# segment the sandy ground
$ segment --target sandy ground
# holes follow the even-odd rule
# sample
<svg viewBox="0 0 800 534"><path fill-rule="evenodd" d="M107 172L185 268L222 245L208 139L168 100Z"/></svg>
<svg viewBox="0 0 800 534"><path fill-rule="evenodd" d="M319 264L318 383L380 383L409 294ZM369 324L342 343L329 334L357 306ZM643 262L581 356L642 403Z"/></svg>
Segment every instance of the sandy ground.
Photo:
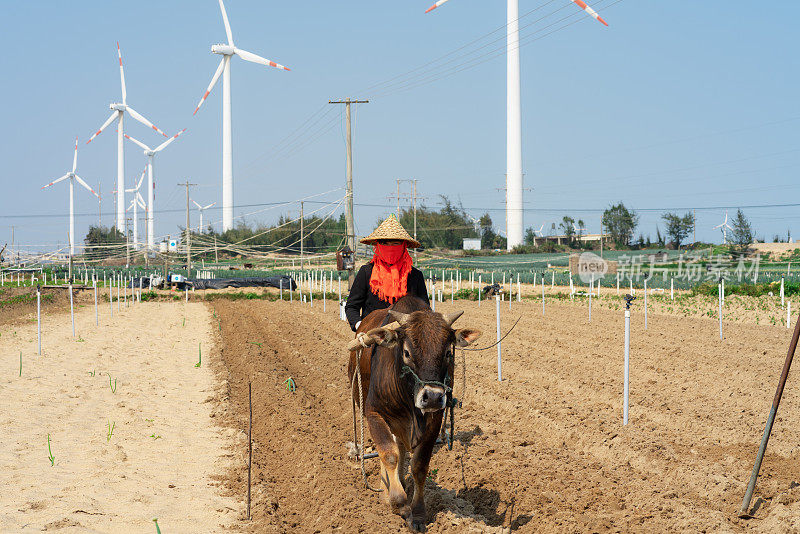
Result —
<svg viewBox="0 0 800 534"><path fill-rule="evenodd" d="M429 532L765 532L800 532L800 386L791 374L752 503L755 520L736 518L790 338L784 327L731 323L720 343L716 320L652 313L645 332L641 313L633 313L630 425L622 427L623 317L621 310L595 309L590 324L584 304L550 302L544 317L539 303L528 302L503 309L503 330L522 314L520 324L503 344L503 382L497 382L497 349L466 353L466 391L457 376L456 393L465 403L458 413L454 450L438 449L433 456L427 493ZM252 380L254 405L253 532L407 532L404 522L362 484L358 468L346 459L345 442L352 439L351 407L347 391L345 343L353 336L333 305L323 314L320 306L258 301L213 302L222 330L220 346L230 393L228 420L240 428L247 414L247 383ZM439 311L467 310L457 325L481 328L486 334L479 347L494 341L495 307L462 301L437 305ZM227 486L241 496L244 486L241 471L230 474ZM378 484L375 459L368 468L373 484ZM283 382L292 376L298 391L290 393Z"/></svg>
<svg viewBox="0 0 800 534"><path fill-rule="evenodd" d="M238 519L242 506L221 494L218 475L230 469L231 455L226 446L244 439L235 430L221 430L211 417L216 393L214 375L209 366L213 357L211 316L203 303L142 303L110 314L107 302L100 309L100 327L95 326L94 307L85 305L77 314L77 338L72 338L69 314L44 314L43 356L36 355L36 324L29 319L0 325L0 532L56 531L61 532L155 532L154 517L164 532L219 532ZM203 343L203 365L197 368L199 343ZM55 465L47 458L49 434ZM23 354L22 374L19 378L19 353ZM109 440L108 424L115 425Z"/></svg>

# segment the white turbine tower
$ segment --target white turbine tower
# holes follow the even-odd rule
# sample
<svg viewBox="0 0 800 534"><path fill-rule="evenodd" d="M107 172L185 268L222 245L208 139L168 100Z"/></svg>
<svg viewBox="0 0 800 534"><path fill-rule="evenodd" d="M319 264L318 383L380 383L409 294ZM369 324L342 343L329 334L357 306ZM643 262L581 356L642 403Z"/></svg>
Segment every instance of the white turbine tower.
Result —
<svg viewBox="0 0 800 534"><path fill-rule="evenodd" d="M507 152L506 199L507 251L523 243L524 236L523 203L523 190L521 118L520 59L518 0L507 0ZM607 26L609 25L591 8L582 0L567 0L574 3L595 19ZM449 0L439 0L427 9L427 14Z"/></svg>
<svg viewBox="0 0 800 534"><path fill-rule="evenodd" d="M69 178L69 252L70 256L74 256L74 246L75 240L74 235L74 182L76 181L99 199L99 195L90 187L76 174L77 160L77 149L78 139L76 135L72 171L40 188L44 189L64 180Z"/></svg>
<svg viewBox="0 0 800 534"><path fill-rule="evenodd" d="M288 71L291 70L284 66L247 51L235 47L229 22L223 2L219 0L219 4L221 11L228 41L228 44L216 44L211 47L211 52L223 56L215 73L207 89L198 104L193 114L196 114L208 96L223 72L223 97L222 146L223 158L222 171L223 185L222 189L223 231L233 229L233 180L231 118L230 59L234 54L247 61Z"/></svg>
<svg viewBox="0 0 800 534"><path fill-rule="evenodd" d="M166 134L127 104L126 93L126 87L119 43L117 43L120 73L122 96L122 103L111 103L109 107L113 110L111 115L100 128L87 142L87 145L110 124L116 119L118 121L117 130L117 147L118 151L117 174L117 183L116 190L117 194L116 213L116 223L117 229L121 231L124 227L124 216L125 212L124 195L124 147L123 143L124 131L124 114L127 110L131 117L168 138Z"/></svg>
<svg viewBox="0 0 800 534"><path fill-rule="evenodd" d="M200 224L199 229L199 233L204 233L203 220L203 211L209 208L214 206L217 202L204 206L202 206L198 203L192 199L192 201L197 207L199 212Z"/></svg>
<svg viewBox="0 0 800 534"><path fill-rule="evenodd" d="M725 218L722 224L716 226L712 229L721 229L723 237L723 244L727 244L727 229L734 230L728 223L728 213L726 210L725 214Z"/></svg>
<svg viewBox="0 0 800 534"><path fill-rule="evenodd" d="M187 130L185 128L154 149L124 133L124 137L136 144L144 150L144 154L147 158L147 163L146 170L148 178L147 191L147 210L146 221L147 249L150 253L155 250L154 239L154 189L155 185L153 171L153 161L156 154L165 148Z"/></svg>
<svg viewBox="0 0 800 534"><path fill-rule="evenodd" d="M142 173L140 178L135 188L127 189L124 191L127 193L133 193L133 198L131 204L128 208L128 210L133 210L133 246L134 250L138 250L139 246L138 233L138 207L145 209L147 215L147 207L139 191L143 182L147 168Z"/></svg>

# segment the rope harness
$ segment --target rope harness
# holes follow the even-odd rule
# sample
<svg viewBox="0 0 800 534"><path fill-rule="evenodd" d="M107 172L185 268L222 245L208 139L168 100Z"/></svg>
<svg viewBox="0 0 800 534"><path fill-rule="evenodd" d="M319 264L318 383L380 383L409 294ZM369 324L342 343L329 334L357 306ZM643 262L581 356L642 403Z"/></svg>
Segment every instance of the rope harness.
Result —
<svg viewBox="0 0 800 534"><path fill-rule="evenodd" d="M362 383L360 369L361 358L363 349L367 347L359 335L358 338L364 348L358 350L356 365L356 371L351 382L351 396L353 408L354 436L354 441L356 430L355 426L356 414L355 398L352 394L352 389L357 378L357 382L359 399L359 409L358 411L360 423L360 442L357 442L356 447L360 462L360 468L366 488L374 492L380 492L383 490L374 488L369 484L367 473L365 469L364 452L364 411Z"/></svg>

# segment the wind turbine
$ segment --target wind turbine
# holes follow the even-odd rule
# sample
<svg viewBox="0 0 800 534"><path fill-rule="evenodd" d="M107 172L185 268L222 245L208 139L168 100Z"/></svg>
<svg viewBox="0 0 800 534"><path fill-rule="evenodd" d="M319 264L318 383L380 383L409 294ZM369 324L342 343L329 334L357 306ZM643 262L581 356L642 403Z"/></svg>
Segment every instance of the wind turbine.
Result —
<svg viewBox="0 0 800 534"><path fill-rule="evenodd" d="M217 203L215 202L206 206L202 206L192 199L192 201L197 207L199 211L200 217L200 223L199 230L200 228L200 233L204 233L203 220L203 211L215 205Z"/></svg>
<svg viewBox="0 0 800 534"><path fill-rule="evenodd" d="M520 72L518 0L507 0L507 150L506 195L507 251L523 243L523 181L522 162ZM576 4L589 15L603 24L609 26L597 13L582 0L567 0ZM430 12L449 0L438 0L425 11Z"/></svg>
<svg viewBox="0 0 800 534"><path fill-rule="evenodd" d="M144 154L147 158L147 162L146 171L148 176L147 195L146 229L147 237L147 250L151 252L155 250L154 239L154 189L155 185L153 175L153 160L155 155L165 148L187 130L185 128L154 149L124 133L124 137L136 144L144 150Z"/></svg>
<svg viewBox="0 0 800 534"><path fill-rule="evenodd" d="M722 224L716 226L712 229L721 229L723 236L723 244L727 244L727 229L734 230L728 223L728 213L726 210L725 214L725 218Z"/></svg>
<svg viewBox="0 0 800 534"><path fill-rule="evenodd" d="M542 224L539 230L535 230L535 233L539 235L540 237L544 237L543 232L543 230L544 224Z"/></svg>
<svg viewBox="0 0 800 534"><path fill-rule="evenodd" d="M206 91L200 100L193 114L197 113L219 79L220 74L224 72L223 81L223 105L222 144L223 160L222 171L223 185L222 189L223 231L233 229L233 181L231 119L230 60L233 55L238 55L243 60L288 71L289 68L247 51L235 47L230 26L223 1L219 0L219 4L221 11L227 37L227 44L216 44L211 47L211 52L223 56Z"/></svg>
<svg viewBox="0 0 800 534"><path fill-rule="evenodd" d="M117 185L116 189L117 195L116 211L117 219L116 223L117 229L121 231L124 227L124 216L125 212L124 197L124 148L123 144L124 128L124 114L127 110L131 117L166 137L169 137L165 133L131 107L127 105L126 94L126 87L119 43L117 43L122 95L122 103L111 103L109 106L112 111L111 115L100 128L87 142L87 145L110 124L116 119L118 121L117 130L117 148L118 152L117 173Z"/></svg>
<svg viewBox="0 0 800 534"><path fill-rule="evenodd" d="M72 171L40 188L44 189L64 180L69 178L69 245L70 257L74 255L74 182L76 181L99 199L99 195L90 187L76 174L77 160L77 149L78 139L76 135Z"/></svg>
<svg viewBox="0 0 800 534"><path fill-rule="evenodd" d="M145 169L142 173L140 178L135 188L127 189L124 191L127 193L133 193L133 198L131 204L128 208L128 210L133 210L133 234L134 250L138 250L139 246L138 235L138 207L145 209L147 214L147 208L139 191L141 186L147 169Z"/></svg>

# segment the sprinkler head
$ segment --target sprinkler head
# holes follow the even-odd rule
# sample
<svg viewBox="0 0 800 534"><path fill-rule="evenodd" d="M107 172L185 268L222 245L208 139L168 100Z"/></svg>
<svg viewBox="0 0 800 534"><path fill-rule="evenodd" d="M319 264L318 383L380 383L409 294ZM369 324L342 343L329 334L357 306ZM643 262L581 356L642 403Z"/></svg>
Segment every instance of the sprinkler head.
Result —
<svg viewBox="0 0 800 534"><path fill-rule="evenodd" d="M630 309L630 304L631 306L632 301L636 299L636 297L629 294L625 294L624 298L626 302L626 309Z"/></svg>

